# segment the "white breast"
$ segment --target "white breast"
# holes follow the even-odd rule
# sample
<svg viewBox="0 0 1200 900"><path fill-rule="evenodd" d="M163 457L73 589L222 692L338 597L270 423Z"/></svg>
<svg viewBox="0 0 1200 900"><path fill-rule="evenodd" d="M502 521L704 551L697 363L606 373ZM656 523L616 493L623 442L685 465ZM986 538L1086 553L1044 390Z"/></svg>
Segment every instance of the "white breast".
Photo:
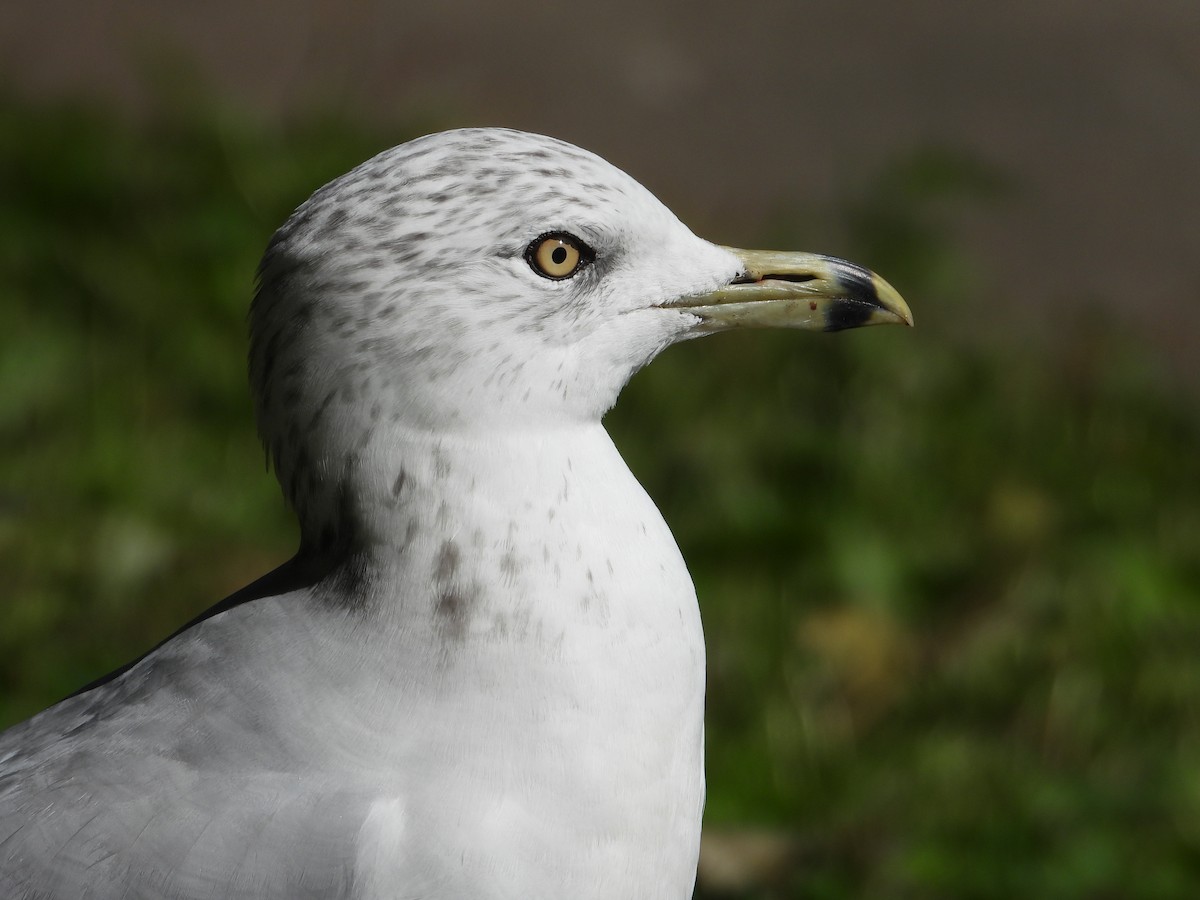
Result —
<svg viewBox="0 0 1200 900"><path fill-rule="evenodd" d="M693 885L703 799L704 646L694 589L668 528L599 425L509 442L414 438L391 449L404 473L394 508L378 512L381 534L410 535L402 550L380 542L382 583L389 585L374 625L351 634L368 676L354 693L356 710L341 709L337 753L387 761L375 777L380 787L359 836L358 867L364 897L687 898Z"/></svg>

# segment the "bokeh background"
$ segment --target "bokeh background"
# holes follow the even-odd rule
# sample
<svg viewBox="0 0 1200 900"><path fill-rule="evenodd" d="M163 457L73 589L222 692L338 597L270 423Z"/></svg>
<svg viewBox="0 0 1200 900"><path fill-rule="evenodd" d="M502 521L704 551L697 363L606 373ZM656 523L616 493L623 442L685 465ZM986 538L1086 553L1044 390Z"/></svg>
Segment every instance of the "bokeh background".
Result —
<svg viewBox="0 0 1200 900"><path fill-rule="evenodd" d="M1188 897L1200 890L1200 5L1194 1L826 2L545 4L326 2L8 0L0 14L0 726L15 722L146 649L191 616L291 555L297 534L256 444L245 377L245 316L256 260L273 228L317 186L379 150L421 133L464 124L500 124L550 133L594 150L640 178L702 235L729 244L807 249L847 256L881 271L911 302L919 327L840 334L729 334L673 349L636 378L607 423L677 535L697 581L710 644L709 799L699 893L704 897Z"/></svg>

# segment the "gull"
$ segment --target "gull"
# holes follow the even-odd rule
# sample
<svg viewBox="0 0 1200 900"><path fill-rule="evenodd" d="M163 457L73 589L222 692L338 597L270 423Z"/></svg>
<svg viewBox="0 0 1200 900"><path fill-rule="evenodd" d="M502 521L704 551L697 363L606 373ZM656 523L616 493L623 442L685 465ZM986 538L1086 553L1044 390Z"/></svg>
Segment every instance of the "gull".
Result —
<svg viewBox="0 0 1200 900"><path fill-rule="evenodd" d="M315 192L272 237L262 262L250 316L250 376L259 432L302 534L292 560L213 607L143 657L0 735L0 897L57 900L264 898L372 900L689 898L694 887L704 795L703 742L705 650L695 590L669 529L600 424L631 375L674 342L729 329L775 327L831 330L912 320L897 292L870 271L824 255L728 249L698 238L635 180L591 153L551 138L502 129L465 129L430 135L386 151Z"/></svg>

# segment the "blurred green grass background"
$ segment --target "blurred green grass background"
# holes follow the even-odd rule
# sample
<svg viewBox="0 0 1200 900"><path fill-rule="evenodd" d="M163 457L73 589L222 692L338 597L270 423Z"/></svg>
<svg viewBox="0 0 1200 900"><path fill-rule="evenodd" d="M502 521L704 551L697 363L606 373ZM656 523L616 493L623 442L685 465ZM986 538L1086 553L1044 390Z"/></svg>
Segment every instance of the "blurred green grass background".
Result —
<svg viewBox="0 0 1200 900"><path fill-rule="evenodd" d="M955 245L945 209L993 203L1004 182L979 162L933 149L897 161L840 208L812 217L782 211L744 242L822 250L819 228L835 227L847 254L885 274L911 301L918 329L876 329L834 336L766 333L727 335L675 348L637 377L607 421L616 441L674 529L697 582L710 647L708 820L714 828L755 825L787 837L787 858L745 897L1186 897L1200 884L1200 425L1195 399L1160 375L1152 353L1097 314L1063 322L1045 341L966 341L949 333L964 291L987 291L998 320L1010 285L979 285ZM182 622L291 554L297 534L255 438L245 377L245 317L255 265L270 233L314 188L377 151L439 125L432 118L389 130L319 113L268 126L195 101L134 121L89 106L36 106L0 96L0 727L21 719L150 647Z"/></svg>

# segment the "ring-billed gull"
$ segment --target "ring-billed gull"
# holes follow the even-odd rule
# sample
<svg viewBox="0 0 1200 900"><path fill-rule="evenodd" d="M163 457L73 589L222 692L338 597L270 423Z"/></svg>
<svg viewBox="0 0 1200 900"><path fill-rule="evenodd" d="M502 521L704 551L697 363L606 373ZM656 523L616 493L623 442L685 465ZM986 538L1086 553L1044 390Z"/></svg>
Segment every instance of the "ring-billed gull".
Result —
<svg viewBox="0 0 1200 900"><path fill-rule="evenodd" d="M705 655L695 591L672 536L599 423L630 376L671 343L729 328L765 326L835 329L912 319L896 291L866 270L824 256L721 248L695 236L637 182L590 153L553 139L506 130L472 129L432 135L389 150L315 192L274 235L263 260L251 316L251 378L260 432L303 533L293 560L221 603L138 661L0 735L0 896L7 898L521 898L687 898L694 883L704 791L702 745Z"/></svg>

